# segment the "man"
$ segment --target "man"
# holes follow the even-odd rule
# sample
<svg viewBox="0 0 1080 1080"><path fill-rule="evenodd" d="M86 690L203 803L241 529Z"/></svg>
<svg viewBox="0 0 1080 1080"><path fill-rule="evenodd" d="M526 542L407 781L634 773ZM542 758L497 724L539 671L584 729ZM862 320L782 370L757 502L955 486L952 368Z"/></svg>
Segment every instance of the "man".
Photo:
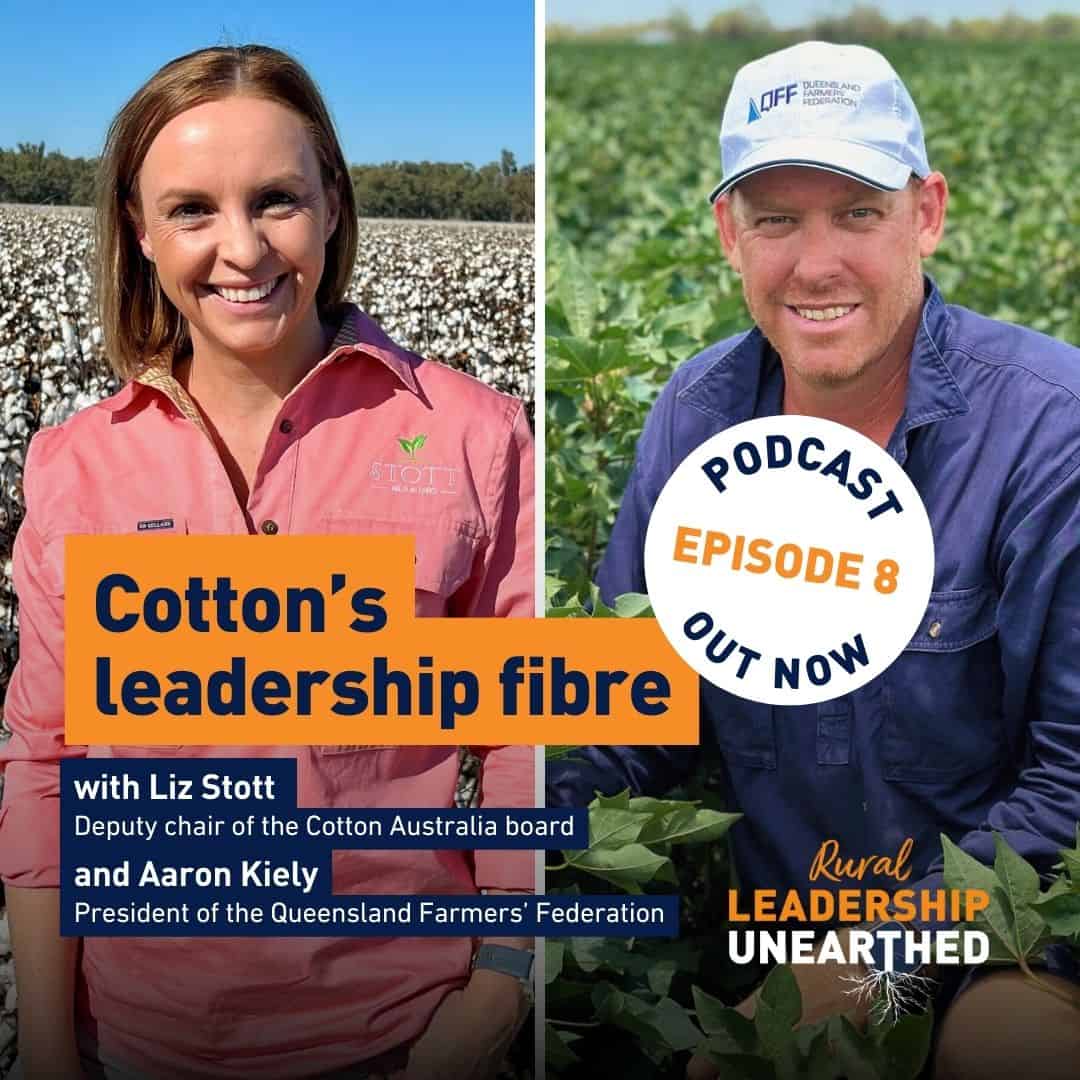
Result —
<svg viewBox="0 0 1080 1080"><path fill-rule="evenodd" d="M730 836L744 888L805 888L811 860L824 839L835 838L845 856L895 853L912 837L910 887L941 887L941 831L985 864L994 862L994 830L1045 874L1073 839L1080 814L1080 352L1044 336L947 305L920 267L942 239L949 193L944 176L929 167L916 105L886 59L870 49L809 42L766 56L737 73L720 129L724 179L711 196L721 246L742 284L755 329L709 347L678 370L651 412L598 579L604 599L645 588L642 547L649 514L666 480L684 457L708 437L744 420L778 414L812 415L843 423L880 444L906 470L925 502L936 544L935 578L927 613L906 651L887 671L854 694L816 706L775 707L743 700L702 683L703 738L719 743L733 802L745 815ZM1080 1049L1080 1012L1027 981L1014 969L969 977L945 1017L934 1052L938 1077L1072 1076ZM551 767L551 801L584 802L596 790L661 792L692 768L697 754L687 749L595 747ZM804 1021L851 1010L847 968L796 966L804 998ZM1059 956L1044 982L1080 1001L1074 965ZM716 1076L710 1063L695 1057L689 1076ZM856 887L883 887L894 882L866 877Z"/></svg>

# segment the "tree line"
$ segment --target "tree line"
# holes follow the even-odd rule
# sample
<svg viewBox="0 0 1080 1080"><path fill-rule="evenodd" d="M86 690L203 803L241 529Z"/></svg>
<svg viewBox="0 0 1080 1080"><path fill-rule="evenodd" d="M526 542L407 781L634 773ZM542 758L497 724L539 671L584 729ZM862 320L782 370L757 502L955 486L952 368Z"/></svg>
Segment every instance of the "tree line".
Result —
<svg viewBox="0 0 1080 1080"><path fill-rule="evenodd" d="M674 6L667 16L644 21L585 29L559 24L551 24L547 30L548 40L685 40L718 37L733 39L772 37L790 42L812 39L838 41L872 41L941 39L962 42L983 42L1052 41L1080 38L1080 16L1067 13L1052 13L1037 19L1010 12L998 18L954 18L944 24L922 16L914 16L904 20L891 20L874 5L855 3L846 14L821 15L800 28L781 30L775 27L760 3L750 3L720 11L698 28L685 9Z"/></svg>
<svg viewBox="0 0 1080 1080"><path fill-rule="evenodd" d="M468 163L394 162L377 165L351 165L350 172L360 216L510 222L532 222L534 217L534 166L518 167L512 152L504 150L499 161L477 168ZM97 158L69 157L56 150L46 152L45 143L23 143L12 149L0 148L0 203L21 203L87 206L93 203Z"/></svg>

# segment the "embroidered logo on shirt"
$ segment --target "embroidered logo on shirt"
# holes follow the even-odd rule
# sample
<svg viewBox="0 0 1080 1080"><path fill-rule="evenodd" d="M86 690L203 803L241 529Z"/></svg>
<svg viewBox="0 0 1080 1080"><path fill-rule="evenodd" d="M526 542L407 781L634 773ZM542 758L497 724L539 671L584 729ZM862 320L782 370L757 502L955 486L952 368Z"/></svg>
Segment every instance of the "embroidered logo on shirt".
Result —
<svg viewBox="0 0 1080 1080"><path fill-rule="evenodd" d="M157 519L140 520L137 524L137 531L149 531L167 529L171 529L175 527L174 519L170 518L161 518Z"/></svg>
<svg viewBox="0 0 1080 1080"><path fill-rule="evenodd" d="M457 484L460 468L446 465L372 461L369 468L369 479L373 487L395 494L429 496L457 494L459 490Z"/></svg>
<svg viewBox="0 0 1080 1080"><path fill-rule="evenodd" d="M423 446L426 441L426 434L420 434L410 440L403 437L398 436L398 442L400 446L411 459L415 460L416 454Z"/></svg>

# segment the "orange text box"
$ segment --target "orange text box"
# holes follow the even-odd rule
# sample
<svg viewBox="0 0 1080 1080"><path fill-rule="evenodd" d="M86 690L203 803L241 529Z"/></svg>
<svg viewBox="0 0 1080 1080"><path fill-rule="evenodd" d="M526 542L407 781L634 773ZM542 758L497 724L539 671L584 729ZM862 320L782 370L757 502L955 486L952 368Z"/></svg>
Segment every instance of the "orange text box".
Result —
<svg viewBox="0 0 1080 1080"><path fill-rule="evenodd" d="M698 740L698 681L651 619L415 619L411 536L339 536L277 537L80 536L68 538L66 556L66 738L70 744L179 745L297 745L696 744Z"/></svg>

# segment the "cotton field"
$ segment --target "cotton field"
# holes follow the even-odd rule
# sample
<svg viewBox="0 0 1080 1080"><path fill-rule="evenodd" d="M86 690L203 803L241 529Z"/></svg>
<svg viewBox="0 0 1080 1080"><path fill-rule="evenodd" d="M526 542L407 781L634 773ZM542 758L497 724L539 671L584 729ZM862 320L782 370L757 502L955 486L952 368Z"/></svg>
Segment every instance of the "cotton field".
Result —
<svg viewBox="0 0 1080 1080"><path fill-rule="evenodd" d="M4 687L13 661L15 637L9 584L11 543L22 515L20 477L27 442L39 426L55 424L118 388L104 363L101 332L95 321L91 299L92 226L89 213L83 210L0 207L0 557L4 562L4 580L0 581L0 689ZM357 269L348 297L370 313L392 337L416 352L463 369L501 390L532 400L533 388L533 228L516 226L362 221Z"/></svg>

